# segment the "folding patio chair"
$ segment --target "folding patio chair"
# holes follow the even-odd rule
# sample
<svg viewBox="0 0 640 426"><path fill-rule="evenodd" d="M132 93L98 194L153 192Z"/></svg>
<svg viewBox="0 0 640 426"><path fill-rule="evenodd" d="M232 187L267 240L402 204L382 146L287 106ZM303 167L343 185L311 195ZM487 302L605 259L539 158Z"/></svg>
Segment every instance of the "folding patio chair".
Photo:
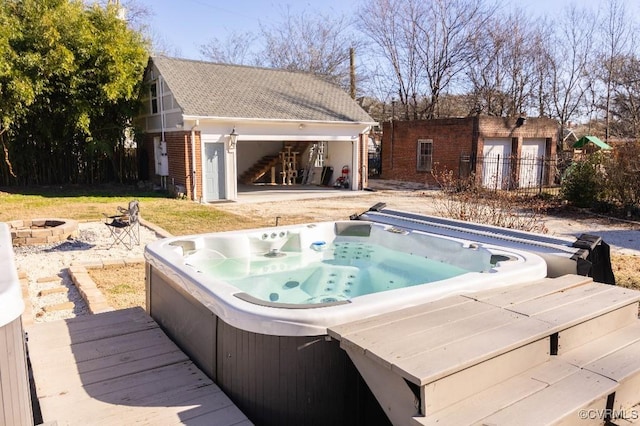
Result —
<svg viewBox="0 0 640 426"><path fill-rule="evenodd" d="M134 244L140 245L139 204L137 200L129 201L128 208L118 207L119 214L109 216L105 214L105 223L110 231L113 241L109 248L117 244L123 244L127 249L131 250Z"/></svg>

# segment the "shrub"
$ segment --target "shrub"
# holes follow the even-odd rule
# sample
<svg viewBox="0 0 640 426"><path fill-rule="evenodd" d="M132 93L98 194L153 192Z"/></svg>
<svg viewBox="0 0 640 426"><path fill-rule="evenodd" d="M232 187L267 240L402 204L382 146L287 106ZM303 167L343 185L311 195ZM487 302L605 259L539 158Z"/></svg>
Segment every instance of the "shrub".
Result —
<svg viewBox="0 0 640 426"><path fill-rule="evenodd" d="M602 162L601 156L596 153L584 159L576 161L567 169L561 183L561 196L571 204L578 207L592 207L603 192L604 186L604 172L601 164Z"/></svg>
<svg viewBox="0 0 640 426"><path fill-rule="evenodd" d="M432 173L442 190L434 200L434 206L437 214L443 217L533 232L546 233L547 229L544 225L543 216L548 207L548 200L538 196L526 197L510 191L495 191L483 188L474 174L466 178L456 178L451 170Z"/></svg>
<svg viewBox="0 0 640 426"><path fill-rule="evenodd" d="M604 165L606 172L606 178L604 186L604 197L607 202L627 212L632 212L636 209L640 202L640 144L635 141L617 145L613 153L605 158Z"/></svg>

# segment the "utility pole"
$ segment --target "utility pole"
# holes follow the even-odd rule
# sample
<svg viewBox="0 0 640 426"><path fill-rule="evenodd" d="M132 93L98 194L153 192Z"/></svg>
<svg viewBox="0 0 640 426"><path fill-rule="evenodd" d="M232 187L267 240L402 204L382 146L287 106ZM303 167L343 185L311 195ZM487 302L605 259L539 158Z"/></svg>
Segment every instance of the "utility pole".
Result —
<svg viewBox="0 0 640 426"><path fill-rule="evenodd" d="M355 62L355 50L352 46L349 50L350 56L350 95L352 99L356 99L356 85Z"/></svg>

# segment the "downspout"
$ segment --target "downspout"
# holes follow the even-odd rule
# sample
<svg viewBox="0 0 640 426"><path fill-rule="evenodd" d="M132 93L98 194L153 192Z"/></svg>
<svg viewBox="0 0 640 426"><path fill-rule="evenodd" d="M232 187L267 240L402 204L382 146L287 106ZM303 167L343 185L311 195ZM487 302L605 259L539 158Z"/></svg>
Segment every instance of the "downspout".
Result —
<svg viewBox="0 0 640 426"><path fill-rule="evenodd" d="M195 150L196 146L195 135L195 130L199 125L199 120L195 120L194 124L191 128L191 134L190 136L191 140L192 162L191 160L192 168L191 174L192 178L192 200L196 202L196 191L197 187L196 180L196 155Z"/></svg>
<svg viewBox="0 0 640 426"><path fill-rule="evenodd" d="M158 77L159 88L158 92L159 100L159 109L161 120L161 142L164 148L164 153L160 154L168 156L168 152L166 144L165 135L165 117L163 100L164 96L162 75ZM161 189L167 189L167 176L160 176L161 184Z"/></svg>
<svg viewBox="0 0 640 426"><path fill-rule="evenodd" d="M159 88L159 108L161 119L161 136L162 134L161 140L164 144L165 142L165 120L163 100L164 95L163 90L163 85L162 76L158 76Z"/></svg>

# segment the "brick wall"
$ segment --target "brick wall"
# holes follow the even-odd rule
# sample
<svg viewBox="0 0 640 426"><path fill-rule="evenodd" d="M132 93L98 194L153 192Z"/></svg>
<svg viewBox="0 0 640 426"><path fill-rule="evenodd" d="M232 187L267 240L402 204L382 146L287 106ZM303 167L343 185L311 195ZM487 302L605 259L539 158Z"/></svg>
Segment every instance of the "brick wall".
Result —
<svg viewBox="0 0 640 426"><path fill-rule="evenodd" d="M475 117L437 119L431 120L383 122L382 152L382 178L423 183L430 185L436 184L433 175L451 169L458 177L461 155L468 155L472 157L482 156L485 139L496 138L510 138L512 142L512 154L518 156L524 139L536 138L545 139L545 157L555 157L558 126L556 121L546 118L529 118L519 126L516 117L506 118L500 117L479 116ZM433 172L417 171L417 143L419 139L433 139Z"/></svg>
<svg viewBox="0 0 640 426"><path fill-rule="evenodd" d="M436 183L430 171L417 171L417 140L422 139L433 139L433 172L437 175L438 171L451 170L458 172L460 155L472 155L475 118L456 118L429 120L383 122L382 153L382 178L423 183L431 185Z"/></svg>
<svg viewBox="0 0 640 426"><path fill-rule="evenodd" d="M167 185L180 185L186 189L186 198L193 199L192 193L193 183L191 174L192 164L191 133L188 131L180 131L178 132L165 132L165 140L167 144L167 150L169 174L167 178ZM160 176L156 175L155 171L154 154L154 137L161 137L161 133L149 133L143 135L142 142L148 153L148 174L151 181L159 185L160 183ZM200 131L195 131L196 171L196 201L202 197L201 143Z"/></svg>
<svg viewBox="0 0 640 426"><path fill-rule="evenodd" d="M524 139L545 139L545 144L544 158L556 158L557 145L556 143L558 135L559 124L553 119L542 117L528 118L520 125L516 117L497 117L479 116L478 124L477 156L483 156L484 140L492 138L508 138L512 140L511 149L512 156L519 158L522 156L522 147ZM553 170L546 168L543 180L545 184L552 184L554 179ZM511 171L511 178L513 182L518 182L519 171L516 165ZM482 166L479 164L475 172L479 179L482 174Z"/></svg>
<svg viewBox="0 0 640 426"><path fill-rule="evenodd" d="M539 138L547 140L547 146L546 155L555 156L556 152L556 144L559 125L555 120L543 117L529 118L520 126L517 123L517 118L513 117L509 118L499 117L480 116L478 128L478 155L482 155L484 143L484 139L495 138L511 138L517 141L513 147L512 154L519 157L523 139Z"/></svg>

